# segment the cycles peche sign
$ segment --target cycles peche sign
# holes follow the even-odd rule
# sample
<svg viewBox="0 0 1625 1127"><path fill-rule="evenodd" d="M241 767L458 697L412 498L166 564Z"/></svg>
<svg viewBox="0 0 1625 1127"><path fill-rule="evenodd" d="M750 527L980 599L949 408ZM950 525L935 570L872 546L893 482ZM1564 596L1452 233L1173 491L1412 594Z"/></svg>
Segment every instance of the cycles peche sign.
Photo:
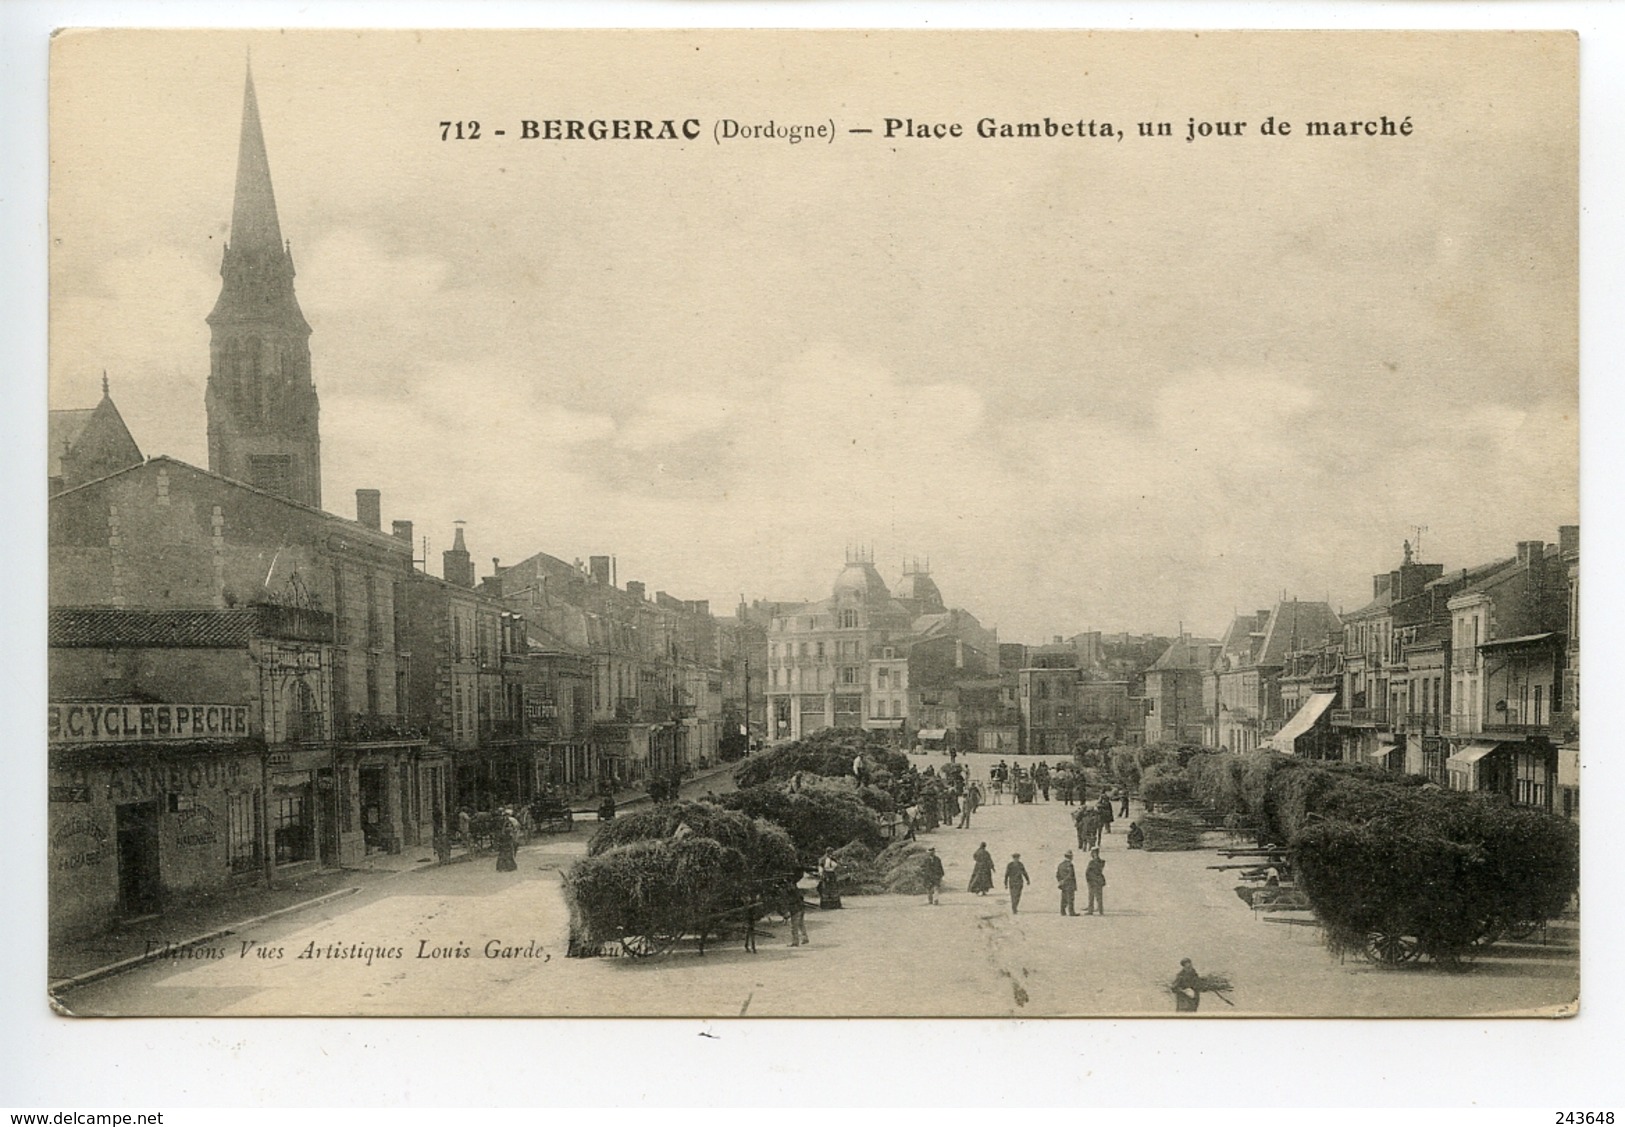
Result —
<svg viewBox="0 0 1625 1127"><path fill-rule="evenodd" d="M248 706L242 705L216 704L154 704L53 702L48 705L48 740L58 743L87 743L246 738L249 734Z"/></svg>

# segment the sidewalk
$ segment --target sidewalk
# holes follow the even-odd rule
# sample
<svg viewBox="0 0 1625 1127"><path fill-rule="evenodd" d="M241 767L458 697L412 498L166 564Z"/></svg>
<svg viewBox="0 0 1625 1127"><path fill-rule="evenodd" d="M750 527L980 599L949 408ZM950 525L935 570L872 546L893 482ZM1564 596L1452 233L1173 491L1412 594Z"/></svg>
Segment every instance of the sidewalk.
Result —
<svg viewBox="0 0 1625 1127"><path fill-rule="evenodd" d="M51 984L86 976L100 977L175 948L228 934L265 918L357 892L381 879L436 865L433 849L427 843L392 854L374 854L352 867L324 870L281 881L272 890L257 886L210 895L189 897L159 915L83 939L51 942L48 973ZM689 776L681 786L685 798L703 792L701 784L732 771L736 763L719 763ZM638 808L651 802L646 790L628 789L615 794L617 810ZM463 844L453 846L447 865L492 855L474 855ZM596 804L585 813L576 812L577 831L596 822Z"/></svg>
<svg viewBox="0 0 1625 1127"><path fill-rule="evenodd" d="M718 763L685 777L680 786L680 797L690 798L703 794L705 789L702 784L723 775L730 775L734 768L746 760ZM651 801L645 789L627 789L615 793L616 810L645 805ZM596 804L587 818L591 820L596 818ZM582 819L582 815L578 810L577 821Z"/></svg>
<svg viewBox="0 0 1625 1127"><path fill-rule="evenodd" d="M351 870L324 870L281 883L276 888L253 887L207 896L188 896L162 914L83 939L51 942L47 975L52 984L90 974L134 960L141 960L165 949L165 944L180 946L225 933L273 914L280 914L325 899L333 899L358 892L362 886L380 879L383 874Z"/></svg>

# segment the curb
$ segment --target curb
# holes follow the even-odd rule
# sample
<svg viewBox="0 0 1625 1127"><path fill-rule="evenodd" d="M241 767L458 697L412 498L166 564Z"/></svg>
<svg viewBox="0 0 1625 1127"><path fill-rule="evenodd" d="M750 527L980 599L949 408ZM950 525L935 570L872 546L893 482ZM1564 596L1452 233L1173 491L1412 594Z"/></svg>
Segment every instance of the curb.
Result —
<svg viewBox="0 0 1625 1127"><path fill-rule="evenodd" d="M357 886L338 890L265 913L170 944L158 950L131 957L69 977L50 981L48 991L54 994L114 975L161 957L166 953L191 948L250 926L287 914L358 893L361 887Z"/></svg>

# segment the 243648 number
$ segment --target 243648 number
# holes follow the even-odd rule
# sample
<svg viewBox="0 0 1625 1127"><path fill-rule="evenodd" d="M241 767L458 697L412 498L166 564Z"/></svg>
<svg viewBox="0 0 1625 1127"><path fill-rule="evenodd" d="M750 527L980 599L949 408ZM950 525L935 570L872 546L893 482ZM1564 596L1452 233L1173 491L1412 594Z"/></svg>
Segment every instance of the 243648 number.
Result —
<svg viewBox="0 0 1625 1127"><path fill-rule="evenodd" d="M1611 1111L1596 1112L1592 1111L1571 1111L1569 1112L1555 1112L1555 1124L1559 1127L1586 1127L1586 1125L1603 1125L1610 1127L1615 1123L1615 1113Z"/></svg>

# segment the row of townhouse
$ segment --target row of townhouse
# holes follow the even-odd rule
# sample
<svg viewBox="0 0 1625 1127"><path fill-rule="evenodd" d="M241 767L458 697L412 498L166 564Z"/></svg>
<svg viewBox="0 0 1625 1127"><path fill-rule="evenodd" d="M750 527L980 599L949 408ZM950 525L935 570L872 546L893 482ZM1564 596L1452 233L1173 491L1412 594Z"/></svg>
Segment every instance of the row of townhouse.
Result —
<svg viewBox="0 0 1625 1127"><path fill-rule="evenodd" d="M230 239L222 249L220 295L209 315L208 470L166 457L145 458L112 400L105 375L97 407L49 413L49 809L50 925L53 934L84 933L155 913L184 897L425 847L449 832L459 811L617 789L715 757L724 693L718 630L706 604L615 589L607 556L582 569L542 555L477 583L461 526L436 578L415 558L412 522L396 520L384 531L378 490L357 490L354 520L323 509L318 405L305 320L295 295L292 247L282 236L251 76L245 86Z"/></svg>
<svg viewBox="0 0 1625 1127"><path fill-rule="evenodd" d="M1425 777L1440 786L1502 794L1512 802L1579 817L1579 528L1563 526L1557 542L1520 541L1511 556L1455 571L1416 561L1408 543L1398 568L1373 576L1372 601L1340 617L1337 627L1288 650L1277 676L1279 704L1259 713L1258 739L1282 751L1375 766ZM1236 746L1217 714L1209 732L1218 746Z"/></svg>
<svg viewBox="0 0 1625 1127"><path fill-rule="evenodd" d="M360 490L358 520L349 520L172 459L159 456L59 490L50 500L49 731L53 927L76 932L153 912L177 895L428 846L461 811L527 803L542 794L577 797L684 770L716 756L721 688L706 608L627 607L614 617L576 613L574 627L557 605L528 616L531 599L501 597L489 581L476 588L460 528L439 579L413 565L411 524L379 528L377 492ZM619 639L641 632L659 638L659 654L623 669Z"/></svg>
<svg viewBox="0 0 1625 1127"><path fill-rule="evenodd" d="M575 712L593 749L594 771L605 789L614 790L708 765L720 758L724 728L738 732L745 709L727 698L722 661L725 637L705 600L682 600L658 590L651 599L642 581L618 586L613 557L592 556L585 567L541 553L508 567L493 560L493 573L479 588L528 623L533 648L573 656L588 671Z"/></svg>

